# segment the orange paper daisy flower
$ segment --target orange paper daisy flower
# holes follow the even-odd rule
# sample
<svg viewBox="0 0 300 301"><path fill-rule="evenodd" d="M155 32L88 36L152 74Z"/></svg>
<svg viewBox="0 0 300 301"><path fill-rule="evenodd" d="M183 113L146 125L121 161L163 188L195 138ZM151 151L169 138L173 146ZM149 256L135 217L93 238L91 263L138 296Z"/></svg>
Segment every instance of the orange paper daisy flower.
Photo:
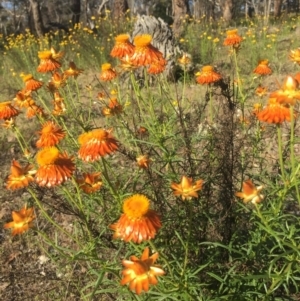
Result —
<svg viewBox="0 0 300 301"><path fill-rule="evenodd" d="M150 160L148 155L141 155L136 158L137 164L140 168L145 169L149 168L149 164L151 163L151 160Z"/></svg>
<svg viewBox="0 0 300 301"><path fill-rule="evenodd" d="M41 73L44 73L53 71L61 67L61 63L56 60L53 56L53 51L49 50L48 51L44 51L38 52L38 56L40 60L40 63L38 67L37 66L37 71Z"/></svg>
<svg viewBox="0 0 300 301"><path fill-rule="evenodd" d="M64 105L64 100L61 96L59 92L54 92L54 101L53 99L54 108L52 112L53 115L63 115L66 110L65 103Z"/></svg>
<svg viewBox="0 0 300 301"><path fill-rule="evenodd" d="M79 158L87 162L92 162L99 159L101 157L114 152L118 149L118 141L111 135L111 131L109 131L102 129L97 129L81 134L78 139L79 143L81 146L78 153Z"/></svg>
<svg viewBox="0 0 300 301"><path fill-rule="evenodd" d="M33 171L33 166L29 164L28 164L24 167L21 166L20 163L15 160L13 160L11 166L11 172L7 179L6 186L7 189L14 190L20 189L28 186L30 182L32 182L34 179L33 175L35 174L35 171Z"/></svg>
<svg viewBox="0 0 300 301"><path fill-rule="evenodd" d="M35 143L38 148L54 146L58 144L60 140L61 140L65 137L65 133L64 130L53 122L54 121L46 121L48 122L44 123L42 129L38 133L40 136L39 140Z"/></svg>
<svg viewBox="0 0 300 301"><path fill-rule="evenodd" d="M28 102L28 106L26 114L27 119L28 118L33 118L35 116L39 115L39 116L44 118L46 117L46 113L45 113L43 108L36 104L34 100L32 99L31 98Z"/></svg>
<svg viewBox="0 0 300 301"><path fill-rule="evenodd" d="M85 193L90 194L100 189L102 185L102 182L100 176L100 172L95 172L97 173L84 173L82 176L82 177L76 179L76 181L78 184L80 189L82 189Z"/></svg>
<svg viewBox="0 0 300 301"><path fill-rule="evenodd" d="M213 67L211 66L204 66L201 72L197 72L196 75L197 76L196 79L197 83L202 84L209 84L214 83L220 80L222 77L219 73L215 72Z"/></svg>
<svg viewBox="0 0 300 301"><path fill-rule="evenodd" d="M83 69L81 69L77 68L76 64L74 62L70 62L69 65L69 70L68 68L65 72L64 70L64 75L68 77L72 77L77 78L79 74L81 74L83 71Z"/></svg>
<svg viewBox="0 0 300 301"><path fill-rule="evenodd" d="M164 66L166 65L166 60L164 59L162 54L158 49L151 45L152 40L152 36L148 34L143 34L145 35L139 35L134 38L135 49L133 54L130 59L131 63L136 66L147 66L155 63Z"/></svg>
<svg viewBox="0 0 300 301"><path fill-rule="evenodd" d="M75 169L75 165L72 158L71 158L65 153L60 153L56 147L48 147L50 148L45 148L41 150L37 153L36 160L39 166L35 176L35 180L39 186L43 186L52 187L64 183L67 179L71 177Z"/></svg>
<svg viewBox="0 0 300 301"><path fill-rule="evenodd" d="M29 228L33 227L33 223L32 222L35 218L34 214L34 210L33 208L29 208L27 209L25 205L20 211L12 211L12 217L13 221L5 224L3 229L13 228L12 235L14 236L18 234L21 234L28 230Z"/></svg>
<svg viewBox="0 0 300 301"><path fill-rule="evenodd" d="M43 83L42 82L35 79L32 74L28 74L24 75L22 74L23 81L25 82L25 89L29 91L35 91L42 87L43 85Z"/></svg>
<svg viewBox="0 0 300 301"><path fill-rule="evenodd" d="M291 76L287 76L283 84L281 89L271 93L270 96L272 98L276 98L277 102L282 103L280 104L294 105L298 99L299 101L300 99L300 91L298 90L299 84L297 80Z"/></svg>
<svg viewBox="0 0 300 301"><path fill-rule="evenodd" d="M256 95L260 97L264 96L267 92L267 88L260 85L256 88L255 93Z"/></svg>
<svg viewBox="0 0 300 301"><path fill-rule="evenodd" d="M22 90L18 92L17 93L14 99L13 98L14 104L15 106L19 108L28 108L32 102L34 100L31 97L31 91L26 90Z"/></svg>
<svg viewBox="0 0 300 301"><path fill-rule="evenodd" d="M148 74L158 74L162 73L165 69L165 65L162 65L161 62L154 62L156 63L152 63L147 70Z"/></svg>
<svg viewBox="0 0 300 301"><path fill-rule="evenodd" d="M115 37L115 39L116 43L110 53L111 56L114 57L120 58L120 59L126 56L130 56L133 54L134 50L134 45L129 41L130 37L128 34L122 34Z"/></svg>
<svg viewBox="0 0 300 301"><path fill-rule="evenodd" d="M179 59L178 57L178 62L182 69L184 69L184 70L189 68L190 66L191 68L192 63L192 59L191 55L187 53L183 53L183 54Z"/></svg>
<svg viewBox="0 0 300 301"><path fill-rule="evenodd" d="M110 81L117 77L117 75L116 71L112 68L111 64L107 63L104 64L103 63L101 67L100 80L105 81Z"/></svg>
<svg viewBox="0 0 300 301"><path fill-rule="evenodd" d="M122 272L123 277L121 281L121 285L125 285L125 284L129 283L130 290L134 291L139 295L143 291L147 292L150 285L156 285L158 282L156 276L161 276L166 273L158 266L154 264L158 257L158 252L149 257L149 249L147 246L144 250L140 259L135 256L131 256L129 260L123 260L122 263L125 268Z"/></svg>
<svg viewBox="0 0 300 301"><path fill-rule="evenodd" d="M66 82L66 76L64 74L60 74L60 73L56 71L52 73L51 81L48 83L47 88L48 88L50 92L54 93L60 88L65 86Z"/></svg>
<svg viewBox="0 0 300 301"><path fill-rule="evenodd" d="M253 109L252 113L255 115L257 115L262 109L262 104L260 103L254 103L253 105Z"/></svg>
<svg viewBox="0 0 300 301"><path fill-rule="evenodd" d="M253 71L253 73L260 75L268 75L272 73L272 71L269 66L268 67L269 61L267 60L262 60L260 61L259 61L258 65Z"/></svg>
<svg viewBox="0 0 300 301"><path fill-rule="evenodd" d="M108 107L103 108L102 110L102 114L105 116L110 116L119 115L121 112L122 114L123 108L121 104L120 105L116 98L111 98L109 102Z"/></svg>
<svg viewBox="0 0 300 301"><path fill-rule="evenodd" d="M136 194L124 200L123 207L123 213L120 218L116 223L111 225L110 228L115 231L113 238L120 238L126 242L131 241L138 243L154 238L161 225L160 219L157 213L153 210L149 209L150 205L150 200L145 196L140 194Z"/></svg>
<svg viewBox="0 0 300 301"><path fill-rule="evenodd" d="M291 50L290 54L289 55L290 60L291 60L300 65L300 48L299 48L295 50Z"/></svg>
<svg viewBox="0 0 300 301"><path fill-rule="evenodd" d="M198 196L197 190L198 191L202 189L203 181L204 180L197 180L194 184L192 178L189 178L183 175L180 183L174 183L174 181L171 185L171 187L174 191L174 195L177 196L181 195L182 199L183 200L188 199L188 200L192 198L193 197L197 198Z"/></svg>
<svg viewBox="0 0 300 301"><path fill-rule="evenodd" d="M19 113L19 111L15 108L12 106L11 101L6 101L8 102L4 102L0 103L0 119L5 119L3 120L9 119L18 115Z"/></svg>
<svg viewBox="0 0 300 301"><path fill-rule="evenodd" d="M276 98L269 98L268 105L261 111L257 114L257 116L258 120L269 123L274 124L280 124L284 122L285 121L291 121L290 109L277 102Z"/></svg>
<svg viewBox="0 0 300 301"><path fill-rule="evenodd" d="M227 36L226 37L223 43L223 45L228 46L237 46L241 43L243 39L238 34L238 30L236 29L232 29L234 30L228 30L226 33Z"/></svg>
<svg viewBox="0 0 300 301"><path fill-rule="evenodd" d="M263 186L261 186L255 187L251 179L247 180L248 181L243 182L243 187L242 192L236 192L235 195L240 198L242 198L244 203L247 203L251 201L251 203L255 204L259 203L263 200L264 196L259 192L263 189Z"/></svg>

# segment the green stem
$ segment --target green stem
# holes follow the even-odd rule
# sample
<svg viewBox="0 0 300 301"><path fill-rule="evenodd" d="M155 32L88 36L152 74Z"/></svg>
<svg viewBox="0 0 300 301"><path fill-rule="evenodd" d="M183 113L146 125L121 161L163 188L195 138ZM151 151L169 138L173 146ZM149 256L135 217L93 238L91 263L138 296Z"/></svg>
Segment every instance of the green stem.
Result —
<svg viewBox="0 0 300 301"><path fill-rule="evenodd" d="M74 237L71 235L55 222L48 214L44 209L40 201L37 197L34 191L30 188L28 188L28 191L32 197L35 201L35 202L38 206L41 211L47 220L63 233L73 240L74 240ZM78 245L79 246L83 247L77 239L76 242Z"/></svg>
<svg viewBox="0 0 300 301"><path fill-rule="evenodd" d="M284 182L284 185L286 185L286 181L284 165L283 158L282 141L281 125L279 124L277 124L277 128L278 142L278 152L280 167L281 175Z"/></svg>
<svg viewBox="0 0 300 301"><path fill-rule="evenodd" d="M290 139L290 156L292 171L292 175L291 180L294 179L295 179L296 183L295 184L297 199L297 200L300 205L300 200L299 189L296 179L297 179L296 174L296 166L294 150L295 135L294 130L295 125L294 122L294 108L292 105L290 108L291 121Z"/></svg>

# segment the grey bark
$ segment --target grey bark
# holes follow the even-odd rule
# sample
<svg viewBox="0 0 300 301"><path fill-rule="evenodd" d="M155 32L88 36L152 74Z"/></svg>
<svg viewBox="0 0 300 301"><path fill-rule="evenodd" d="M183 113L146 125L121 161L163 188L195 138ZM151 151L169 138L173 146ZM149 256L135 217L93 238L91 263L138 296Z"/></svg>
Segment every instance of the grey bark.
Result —
<svg viewBox="0 0 300 301"><path fill-rule="evenodd" d="M35 29L36 32L39 37L41 37L44 35L45 31L44 25L43 24L42 17L39 5L39 2L36 0L29 0L32 17Z"/></svg>
<svg viewBox="0 0 300 301"><path fill-rule="evenodd" d="M190 13L189 9L188 0L172 0L172 13L174 22L173 23L172 30L176 37L178 37L182 34L183 30L182 22L182 18L185 18L186 15Z"/></svg>

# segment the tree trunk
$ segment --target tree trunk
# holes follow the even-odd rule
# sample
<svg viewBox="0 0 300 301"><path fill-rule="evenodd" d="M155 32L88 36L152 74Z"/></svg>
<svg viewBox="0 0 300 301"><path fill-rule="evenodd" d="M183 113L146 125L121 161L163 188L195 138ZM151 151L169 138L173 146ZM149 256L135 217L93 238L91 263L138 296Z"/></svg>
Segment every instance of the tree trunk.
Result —
<svg viewBox="0 0 300 301"><path fill-rule="evenodd" d="M281 9L283 0L274 0L274 15L275 19L277 16L277 18L281 16Z"/></svg>
<svg viewBox="0 0 300 301"><path fill-rule="evenodd" d="M224 0L222 5L223 13L223 19L227 22L231 21L232 19L232 9L233 5L232 0Z"/></svg>
<svg viewBox="0 0 300 301"><path fill-rule="evenodd" d="M72 14L72 25L74 26L80 22L81 8L81 1L79 0L71 0L71 4L70 7Z"/></svg>
<svg viewBox="0 0 300 301"><path fill-rule="evenodd" d="M112 18L115 20L122 20L124 17L126 12L129 8L127 1L128 0L115 0L113 1Z"/></svg>
<svg viewBox="0 0 300 301"><path fill-rule="evenodd" d="M36 0L29 0L30 4L31 12L34 24L35 29L38 36L41 37L44 35L45 31L45 29L43 25L42 17L38 1Z"/></svg>
<svg viewBox="0 0 300 301"><path fill-rule="evenodd" d="M190 13L189 10L189 4L188 6L189 1L187 0L172 0L172 7L173 13L172 11L173 19L173 24L172 29L175 36L178 37L182 34L183 30L182 23L182 19L184 19L186 15Z"/></svg>

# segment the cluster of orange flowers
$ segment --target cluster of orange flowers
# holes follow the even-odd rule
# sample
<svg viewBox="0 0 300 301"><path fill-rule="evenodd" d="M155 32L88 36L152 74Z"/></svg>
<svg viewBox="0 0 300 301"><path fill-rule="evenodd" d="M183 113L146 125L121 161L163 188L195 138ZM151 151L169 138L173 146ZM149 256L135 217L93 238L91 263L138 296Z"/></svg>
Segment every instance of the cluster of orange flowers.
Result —
<svg viewBox="0 0 300 301"><path fill-rule="evenodd" d="M222 78L221 74L215 71L213 67L209 65L203 67L201 71L196 73L196 82L202 85L205 84L212 84L217 82L221 80ZM237 29L227 30L226 35L227 35L223 43L224 46L230 46L232 49L232 51L237 51L240 47L241 41L242 43L243 38L238 35L238 31ZM179 61L181 64L183 63L190 62L184 58L180 58Z"/></svg>
<svg viewBox="0 0 300 301"><path fill-rule="evenodd" d="M133 38L133 43L130 42L130 36L127 34L119 34L115 39L116 43L110 53L111 56L120 60L120 66L121 70L126 71L130 71L140 67L147 67L147 72L150 74L157 74L162 73L165 69L167 63L163 56L161 52L151 44L152 40L152 36L148 34L139 35ZM117 77L117 73L110 63L104 63L101 68L100 79L103 81L110 81Z"/></svg>
<svg viewBox="0 0 300 301"><path fill-rule="evenodd" d="M18 92L14 100L15 109L11 101L0 103L0 119L4 119L6 127L12 126L14 118L20 113L18 109L26 108L28 117L39 115L43 120L36 146L39 150L36 155L37 168L32 164L22 165L14 159L11 165L11 172L6 182L6 189L21 189L28 186L33 182L41 186L50 188L63 184L73 176L76 168L74 156L70 156L57 146L67 135L66 131L52 120L45 121L46 116L42 107L38 106L32 98L32 93L42 87L43 83L37 80L30 74L22 74L25 85L24 89ZM150 199L142 194L135 194L125 199L123 203L123 212L118 220L108 227L114 231L113 237L128 242L141 243L155 238L157 233L162 226L159 214L154 210L150 209ZM128 70L146 65L148 73L155 74L162 72L166 65L166 61L158 50L151 45L152 37L148 35L135 36L133 45L128 34L123 34L116 37L116 43L111 52L111 56L120 59L122 68ZM129 283L129 288L139 294L143 291L149 291L149 286L157 283L157 276L163 275L164 271L158 266L154 264L158 257L158 252L149 257L149 248L145 248L140 259L131 255L130 260L123 260L122 285ZM298 77L288 76L281 89L271 93L267 107L263 109L259 106L254 109L258 120L278 124L291 119L289 107L294 105L296 101L300 99L299 82ZM39 52L40 63L37 69L40 73L51 72L52 77L47 87L54 97L54 104L53 115L60 115L66 110L64 102L59 92L69 77L77 78L83 71L71 62L68 69L61 74L58 70L63 53L52 50ZM92 163L107 155L115 153L120 148L120 143L113 135L111 130L97 128L81 134L78 138L79 147L78 158L85 162ZM20 234L32 227L35 216L32 208L24 206L21 210L12 212L12 221L4 225L4 228L13 228L12 235ZM183 201L198 197L198 193L202 188L204 181L200 179L195 181L187 176L182 176L180 183L172 182L171 187L175 196L180 196ZM97 172L79 174L75 179L78 186L83 192L88 194L96 192L102 187L101 174ZM245 203L251 202L255 204L260 203L264 197L261 193L263 186L255 187L251 180L247 180L243 184L242 192L236 192L236 196L242 198ZM204 66L201 72L197 73L196 81L200 84L210 84L218 81L223 77L211 66ZM118 103L117 98L109 98L109 102L102 112L106 117L122 113L122 105ZM227 31L227 37L224 42L224 46L232 46L235 51L239 48L242 38L237 34L237 30ZM104 81L111 81L118 75L110 63L102 64L100 79ZM268 60L262 60L252 72L262 75L269 75L272 71L268 65ZM144 170L149 168L152 159L147 155L139 155L137 159L137 165ZM290 56L298 63L298 52L294 51ZM191 59L187 56L181 60L183 64L189 64ZM144 135L147 130L141 127L139 131L139 135Z"/></svg>
<svg viewBox="0 0 300 301"><path fill-rule="evenodd" d="M42 87L43 83L37 80L30 74L22 74L25 85L24 89L18 92L14 101L16 106L21 109L28 108L27 116L40 116L41 126L35 146L39 149L35 157L36 164L27 164L22 166L20 162L13 160L11 166L11 172L6 181L6 188L14 190L27 187L34 182L40 186L51 188L61 185L71 178L76 170L75 157L69 155L58 146L67 136L67 131L53 120L45 114L42 107L38 106L32 98L32 93ZM140 243L154 238L161 227L161 220L159 214L154 210L150 209L150 201L144 194L134 194L123 201L123 212L118 221L109 226L114 232L113 237L128 242ZM150 44L152 37L145 35L134 38L135 47L129 42L127 34L116 37L117 44L112 51L112 55L121 59L123 55L130 58L130 63L137 66L148 66L148 72L163 70L166 62L159 51ZM158 252L149 257L149 249L146 247L140 259L134 256L122 262L125 268L122 273L123 277L121 284L129 284L130 289L139 294L143 291L148 291L149 286L157 283L157 276L163 275L164 271L154 264L158 257ZM56 52L53 49L39 53L40 63L36 71L51 73L51 80L46 87L55 98L53 115L62 114L65 109L64 101L58 91L66 85L67 78L71 76L75 78L83 71L76 67L74 63L70 63L69 69L61 73L56 69L61 68L60 59L64 56L62 52ZM78 152L78 158L85 162L95 162L104 156L112 154L119 149L119 141L112 135L112 131L99 128L82 133L78 138L79 147ZM12 221L4 225L5 228L12 228L12 235L20 234L32 227L35 216L32 208L25 206L19 211L12 211ZM197 191L201 190L203 181L199 180L193 183L192 179L183 175L181 183L171 183L175 196L181 196L183 200L198 196ZM90 194L98 191L102 186L101 174L97 172L83 173L74 178L78 186L84 193ZM0 104L0 118L9 122L20 113L10 102ZM104 116L111 116L122 112L122 107L115 98L109 98L109 104L102 110ZM117 76L110 64L103 64L102 69L101 79L107 81ZM148 169L151 161L148 155L141 155L137 157L137 165L143 169ZM146 135L147 130L141 127L138 132L141 136ZM98 97L104 98L103 94Z"/></svg>

